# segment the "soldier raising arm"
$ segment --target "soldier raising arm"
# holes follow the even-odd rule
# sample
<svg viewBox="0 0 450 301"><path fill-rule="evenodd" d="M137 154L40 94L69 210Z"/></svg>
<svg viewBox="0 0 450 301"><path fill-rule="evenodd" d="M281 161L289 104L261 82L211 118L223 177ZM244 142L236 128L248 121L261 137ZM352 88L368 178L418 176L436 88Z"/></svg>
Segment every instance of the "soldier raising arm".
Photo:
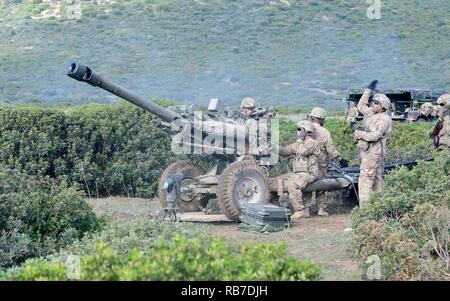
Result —
<svg viewBox="0 0 450 301"><path fill-rule="evenodd" d="M369 106L369 100L378 81L373 81L365 91L359 102L357 107L365 116L363 131L358 130L354 132L354 137L359 141L358 146L361 158L360 175L358 183L359 189L360 206L363 206L365 202L369 199L373 192L378 192L382 191L384 166L387 155L387 142L390 136L392 129L392 120L386 112L390 107L391 104L389 98L383 94L374 94L373 101Z"/></svg>
<svg viewBox="0 0 450 301"><path fill-rule="evenodd" d="M366 117L372 116L374 114L373 109L370 105L370 97L372 96L373 92L375 89L378 82L377 80L373 80L364 92L361 98L358 103L357 108L362 114Z"/></svg>

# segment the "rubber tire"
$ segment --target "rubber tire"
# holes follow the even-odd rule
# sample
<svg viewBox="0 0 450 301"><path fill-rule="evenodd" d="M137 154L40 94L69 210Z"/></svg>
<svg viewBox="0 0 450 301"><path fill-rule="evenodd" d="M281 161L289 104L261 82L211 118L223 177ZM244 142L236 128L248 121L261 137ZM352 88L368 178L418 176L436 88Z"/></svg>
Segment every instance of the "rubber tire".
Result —
<svg viewBox="0 0 450 301"><path fill-rule="evenodd" d="M260 173L263 178L266 192L262 203L266 204L269 203L271 195L269 191L267 180L267 173L265 169L257 165L254 160L246 160L242 161L234 162L227 167L219 177L217 195L222 213L226 215L229 219L237 221L239 220L240 210L240 206L237 200L234 200L234 190L236 182L242 174L244 172L255 172Z"/></svg>
<svg viewBox="0 0 450 301"><path fill-rule="evenodd" d="M182 161L178 161L170 165L165 169L160 177L158 184L158 195L161 205L164 209L166 206L166 195L165 190L161 189L163 188L164 181L167 177L175 174L181 172L185 177L194 178L205 173L202 168L194 164L188 160L184 160ZM186 202L181 199L180 206L180 210L184 212L194 212L201 211L201 206L200 201L196 199L190 202Z"/></svg>

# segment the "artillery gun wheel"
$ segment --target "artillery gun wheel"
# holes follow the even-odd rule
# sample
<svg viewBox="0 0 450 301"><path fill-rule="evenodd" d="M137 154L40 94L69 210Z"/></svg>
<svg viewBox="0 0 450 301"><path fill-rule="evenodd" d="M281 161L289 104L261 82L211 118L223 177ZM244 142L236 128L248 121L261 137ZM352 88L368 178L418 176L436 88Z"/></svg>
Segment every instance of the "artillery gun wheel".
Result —
<svg viewBox="0 0 450 301"><path fill-rule="evenodd" d="M176 173L181 173L185 176L182 181L182 187L190 184L194 182L196 177L204 173L203 169L188 160L178 161L170 165L165 169L160 178L158 184L158 195L162 208L166 207L166 195L165 190L162 189L164 181L166 177L171 176ZM200 201L194 196L190 193L183 193L182 191L181 196L180 209L185 212L193 212L200 211L201 207Z"/></svg>
<svg viewBox="0 0 450 301"><path fill-rule="evenodd" d="M262 167L258 166L254 160L246 160L235 162L229 165L220 176L218 184L217 196L219 200L219 204L222 211L227 217L233 220L238 220L239 218L240 210L243 205L250 203L257 204L257 203L264 204L268 203L270 199L270 195L267 180L267 171Z"/></svg>

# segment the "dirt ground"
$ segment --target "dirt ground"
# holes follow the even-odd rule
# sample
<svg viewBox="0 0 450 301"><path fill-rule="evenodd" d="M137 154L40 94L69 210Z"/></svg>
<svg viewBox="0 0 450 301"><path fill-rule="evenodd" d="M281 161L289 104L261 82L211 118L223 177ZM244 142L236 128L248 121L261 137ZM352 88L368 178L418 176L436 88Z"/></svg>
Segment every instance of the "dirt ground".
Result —
<svg viewBox="0 0 450 301"><path fill-rule="evenodd" d="M356 262L351 259L347 249L351 238L351 232L347 230L350 226L350 213L333 214L328 217L314 217L297 222L290 228L281 232L266 234L254 234L237 230L237 224L224 222L220 223L203 223L199 225L212 235L222 237L230 243L255 242L276 242L283 241L287 244L289 252L300 259L307 259L323 265L323 280L360 280L361 272ZM104 199L92 199L88 202L93 206L95 213L117 222L150 216L154 211L159 209L159 203L154 200L150 201L136 198L124 198L115 197Z"/></svg>

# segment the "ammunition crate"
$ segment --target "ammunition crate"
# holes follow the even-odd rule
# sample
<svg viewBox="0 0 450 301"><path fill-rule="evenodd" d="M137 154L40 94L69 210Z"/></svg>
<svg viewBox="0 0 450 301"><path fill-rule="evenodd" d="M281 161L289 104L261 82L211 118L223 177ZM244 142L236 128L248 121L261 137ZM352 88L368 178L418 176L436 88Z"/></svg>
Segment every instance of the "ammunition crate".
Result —
<svg viewBox="0 0 450 301"><path fill-rule="evenodd" d="M292 213L290 209L284 208L269 204L247 204L245 207L241 208L240 220L244 223L251 225L255 225L260 226L269 225L275 228L280 229L289 226Z"/></svg>

